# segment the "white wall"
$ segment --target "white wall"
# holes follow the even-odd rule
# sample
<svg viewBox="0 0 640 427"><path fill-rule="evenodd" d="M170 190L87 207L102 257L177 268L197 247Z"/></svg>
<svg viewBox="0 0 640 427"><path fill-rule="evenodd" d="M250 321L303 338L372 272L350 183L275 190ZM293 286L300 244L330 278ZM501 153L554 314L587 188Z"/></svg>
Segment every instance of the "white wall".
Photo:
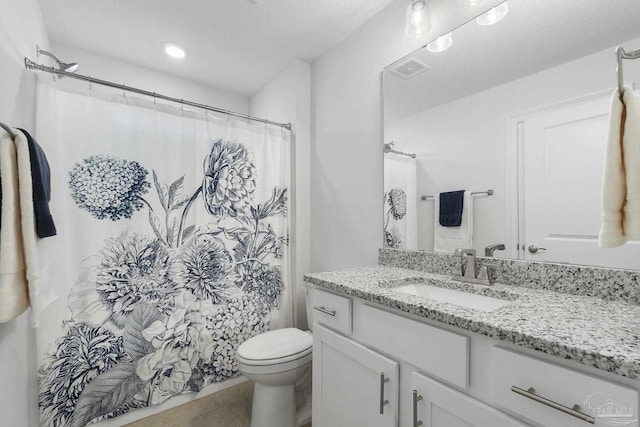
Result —
<svg viewBox="0 0 640 427"><path fill-rule="evenodd" d="M38 43L45 48L49 43L41 13L37 0L0 0L0 105L0 120L13 127L23 127L30 130L34 127L35 77L24 69L24 57L32 55ZM37 400L37 386L35 354L35 335L29 324L30 309L14 321L0 324L0 424L15 427L24 427L38 425Z"/></svg>
<svg viewBox="0 0 640 427"><path fill-rule="evenodd" d="M407 2L402 0L395 1L333 49L312 64L312 141L311 164L311 271L319 271L354 266L377 264L377 250L382 246L383 190L383 115L381 89L381 70L387 65L397 60L430 40L429 36L419 40L407 38L404 34L404 15ZM488 1L480 4L483 9L459 9L459 2L441 1L432 3L433 14L431 35L442 34L451 30L499 1Z"/></svg>
<svg viewBox="0 0 640 427"><path fill-rule="evenodd" d="M223 109L246 114L249 110L249 98L245 96L223 88L218 88L178 77L164 72L136 65L70 46L53 43L52 50L57 57L64 62L77 62L80 66L76 72L80 74L159 93L173 97L187 100ZM35 51L28 56L36 62L48 65L54 65L52 60L45 56L35 57ZM77 85L88 85L88 83L73 81ZM66 82L71 82L67 78ZM60 82L65 84L65 80Z"/></svg>
<svg viewBox="0 0 640 427"><path fill-rule="evenodd" d="M320 271L352 266L376 264L378 248L382 246L382 210L383 188L381 71L383 67L411 50L403 33L404 3L396 1L374 17L334 49L317 60L312 66L312 93L313 105L311 168L311 270Z"/></svg>
<svg viewBox="0 0 640 427"><path fill-rule="evenodd" d="M293 175L290 219L292 226L291 247L293 271L292 276L295 292L295 317L296 326L302 329L307 329L304 282L302 276L310 271L310 178L311 76L311 66L303 61L295 61L268 84L250 98L250 114L259 117L281 122L288 122L292 123L291 138L293 151L292 155Z"/></svg>
<svg viewBox="0 0 640 427"><path fill-rule="evenodd" d="M387 125L385 131L385 140L393 140L409 151L416 151L423 174L419 182L418 194L435 194L439 192L466 189L473 191L483 191L490 188L495 190L495 196L478 198L474 202L474 212L475 248L481 252L487 245L495 243L507 243L508 209L505 191L505 146L507 134L506 121L508 116L522 113L562 101L605 90L612 90L617 83L614 47L607 49L560 66L531 75L410 116ZM419 217L424 219L419 222L422 248L431 249L433 245L433 201L419 202ZM640 83L640 61L625 61L624 66L626 81ZM631 49L640 44L639 39L623 44Z"/></svg>

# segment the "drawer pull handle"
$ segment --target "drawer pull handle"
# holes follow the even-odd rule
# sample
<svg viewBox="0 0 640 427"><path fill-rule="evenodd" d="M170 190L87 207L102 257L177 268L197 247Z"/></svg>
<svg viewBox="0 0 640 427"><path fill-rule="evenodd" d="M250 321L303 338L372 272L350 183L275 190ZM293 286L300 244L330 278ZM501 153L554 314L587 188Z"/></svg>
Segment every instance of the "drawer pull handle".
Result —
<svg viewBox="0 0 640 427"><path fill-rule="evenodd" d="M384 406L390 402L384 398L384 387L385 383L389 382L391 380L388 378L386 378L384 372L380 372L380 395L379 410L380 414L384 414Z"/></svg>
<svg viewBox="0 0 640 427"><path fill-rule="evenodd" d="M329 310L324 307L324 306L314 306L313 309L329 315L335 317L336 313L336 311L334 310Z"/></svg>
<svg viewBox="0 0 640 427"><path fill-rule="evenodd" d="M576 409L580 407L576 405L572 408L562 405L558 403L535 394L535 389L532 387L526 390L515 386L511 386L511 391L538 402L560 411L569 415L573 416L591 424L595 424L595 418L589 415L583 413Z"/></svg>
<svg viewBox="0 0 640 427"><path fill-rule="evenodd" d="M424 398L422 396L418 394L417 390L413 390L413 427L418 427L424 424L421 420L418 420L418 402Z"/></svg>

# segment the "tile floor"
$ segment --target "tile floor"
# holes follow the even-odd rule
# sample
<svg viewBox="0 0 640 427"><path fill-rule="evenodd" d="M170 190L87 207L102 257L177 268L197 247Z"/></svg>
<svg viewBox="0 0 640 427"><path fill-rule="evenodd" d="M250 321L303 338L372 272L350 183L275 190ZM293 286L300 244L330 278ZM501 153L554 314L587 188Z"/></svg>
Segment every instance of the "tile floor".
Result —
<svg viewBox="0 0 640 427"><path fill-rule="evenodd" d="M250 380L237 385L154 415L123 426L124 427L250 427L253 384ZM302 427L312 427L310 423Z"/></svg>

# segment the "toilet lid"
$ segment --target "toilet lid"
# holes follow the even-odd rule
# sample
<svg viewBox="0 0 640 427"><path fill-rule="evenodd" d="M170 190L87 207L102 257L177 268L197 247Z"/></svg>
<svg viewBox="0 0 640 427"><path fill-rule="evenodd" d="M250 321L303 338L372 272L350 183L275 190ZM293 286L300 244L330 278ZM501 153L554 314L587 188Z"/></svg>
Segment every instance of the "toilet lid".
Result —
<svg viewBox="0 0 640 427"><path fill-rule="evenodd" d="M264 333L251 338L240 345L237 351L237 355L241 358L247 360L270 360L286 358L296 355L301 357L311 352L313 341L311 334L302 331L296 328L286 328Z"/></svg>

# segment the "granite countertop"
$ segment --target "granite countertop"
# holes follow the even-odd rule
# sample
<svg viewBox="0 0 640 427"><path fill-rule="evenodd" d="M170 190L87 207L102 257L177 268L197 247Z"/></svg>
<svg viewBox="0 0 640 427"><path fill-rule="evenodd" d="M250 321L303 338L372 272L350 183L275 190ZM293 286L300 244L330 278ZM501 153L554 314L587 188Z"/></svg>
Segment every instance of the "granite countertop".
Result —
<svg viewBox="0 0 640 427"><path fill-rule="evenodd" d="M408 313L528 348L635 379L640 379L640 306L618 301L606 301L597 297L580 296L546 290L499 284L488 286L465 283L452 280L450 276L386 266L376 266L305 275L305 281L322 288L376 303ZM409 283L426 283L436 286L460 290L511 301L509 305L490 312L480 311L395 291L394 287Z"/></svg>

